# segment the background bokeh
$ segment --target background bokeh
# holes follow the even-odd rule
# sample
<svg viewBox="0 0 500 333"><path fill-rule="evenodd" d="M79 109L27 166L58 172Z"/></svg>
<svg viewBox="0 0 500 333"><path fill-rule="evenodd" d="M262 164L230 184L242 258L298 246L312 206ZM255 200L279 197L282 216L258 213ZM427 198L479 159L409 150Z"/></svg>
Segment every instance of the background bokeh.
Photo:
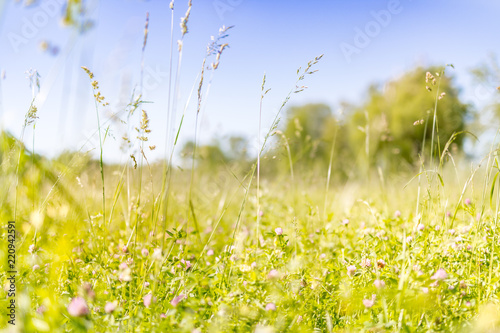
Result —
<svg viewBox="0 0 500 333"><path fill-rule="evenodd" d="M418 66L454 64L455 69L449 71L455 78L461 102L472 106L476 116L494 99L497 82L485 80L478 84L471 72L500 50L497 40L499 3L492 1L353 1L277 1L212 0L194 2L189 25L189 32L185 38L178 106L184 106L198 74L207 44L222 25L234 26L227 40L231 47L225 51L220 67L214 75L210 94L205 102L200 120L200 143L209 143L215 138L224 141L230 136L243 136L248 138L250 155L256 156L258 131L260 87L263 74L267 74L267 85L272 89L264 102L262 132L264 134L284 96L293 85L296 68L316 56L325 53L315 78L307 83L310 89L295 96L291 103L296 106L312 103L325 103L341 118L343 101L361 106L366 99L370 84L387 82ZM41 91L37 99L39 111L36 133L36 151L52 158L66 149L78 150L89 137L95 136L96 121L89 80L79 66L86 66L93 70L110 105L103 114L119 113L139 82L145 13L150 12L149 38L145 53L144 99L153 102L145 106L151 119L151 140L160 148L151 153L152 160L164 157L170 42L170 13L168 1L113 0L109 1L69 1L69 5L85 9L84 13L76 12L68 22L67 12L68 2L61 0L37 1L0 1L0 68L3 78L0 82L0 98L1 126L19 137L32 95L25 71L37 69L41 77ZM110 132L115 137L106 141L106 162L122 162L129 157L119 151L120 128L114 126ZM193 95L180 139L182 143L193 140L196 102ZM484 151L492 132L483 127L479 133L481 145L466 139L465 148L469 155ZM178 24L187 7L187 1L177 1L175 5L175 40L180 38ZM24 138L29 148L32 132L27 132ZM360 37L360 31L368 32L370 36ZM175 115L178 124L181 111ZM482 120L489 125L492 119Z"/></svg>

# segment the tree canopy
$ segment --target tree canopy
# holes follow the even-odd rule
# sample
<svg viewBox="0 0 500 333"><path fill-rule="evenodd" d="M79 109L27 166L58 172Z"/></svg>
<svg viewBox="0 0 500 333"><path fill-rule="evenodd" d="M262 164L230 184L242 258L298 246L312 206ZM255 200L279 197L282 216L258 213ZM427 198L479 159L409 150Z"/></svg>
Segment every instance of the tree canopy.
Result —
<svg viewBox="0 0 500 333"><path fill-rule="evenodd" d="M322 104L310 104L289 109L287 119L283 127L283 133L288 140L293 161L298 165L308 165L315 163L328 164L332 147L335 143L333 159L334 167L348 172L357 161L370 167L379 166L386 168L400 168L402 163L409 168L417 165L421 154L424 159L429 157L434 123L434 110L436 110L434 158L439 158L440 152L453 136L453 147L460 149L463 143L463 135L454 135L464 130L469 107L460 101L459 90L451 76L441 68L433 67L427 70L419 67L387 83L370 86L365 99L357 104L344 104L345 114L335 116L329 106Z"/></svg>

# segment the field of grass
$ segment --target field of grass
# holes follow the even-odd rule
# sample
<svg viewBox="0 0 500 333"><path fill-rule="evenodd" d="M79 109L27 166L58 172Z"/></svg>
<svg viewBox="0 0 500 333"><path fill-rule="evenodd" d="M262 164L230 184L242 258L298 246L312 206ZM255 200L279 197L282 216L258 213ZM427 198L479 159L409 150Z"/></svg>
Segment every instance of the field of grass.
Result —
<svg viewBox="0 0 500 333"><path fill-rule="evenodd" d="M0 303L3 329L10 332L415 332L500 332L500 269L498 223L500 204L500 169L496 146L480 162L445 160L449 146L433 141L437 133L436 108L425 124L432 133L431 147L440 153L423 152L430 158L412 173L386 173L377 168L348 178L331 173L337 157L333 149L329 167L295 168L289 147L277 154L275 135L289 99L306 88L302 82L309 79L321 57L317 57L297 72L297 80L271 124L260 124L270 132L259 141L260 154L246 163L224 162L206 168L196 156L196 138L190 167L178 168L171 157L179 151L176 138L173 147L156 147L167 151L166 161L148 161L149 118L146 105L135 92L124 115L141 114L139 124L126 124L131 130L124 142L137 150L126 165L104 164L108 127L101 112L106 103L92 70L84 67L93 89L97 121L95 152L71 152L50 160L27 149L23 140L3 131L0 140L0 172L2 237L0 245L1 280ZM217 69L228 28L224 28L211 45L199 77L197 115L211 83L204 82L205 71ZM34 130L37 116L35 87L32 102L22 131ZM11 301L15 290L15 326L9 325ZM182 120L169 136L175 139L182 130ZM190 6L180 26L186 34ZM268 91L263 78L262 101ZM143 55L148 31L146 24ZM353 160L353 170L361 169ZM436 103L445 95L436 95ZM178 57L182 59L182 42Z"/></svg>
<svg viewBox="0 0 500 333"><path fill-rule="evenodd" d="M403 177L384 182L376 179L370 183L351 182L332 185L327 196L325 191L326 175L295 175L293 183L289 176L260 180L259 199L249 177L230 175L227 170L196 175L190 197L190 172L177 170L171 182L167 215L160 205L161 167L153 165L152 180L148 172L116 166L105 167L106 218L102 212L100 173L98 164L75 153L67 165L21 153L21 166L18 171L17 235L17 328L24 332L94 331L99 332L131 331L144 332L215 332L400 331L404 332L427 331L492 332L500 317L498 305L499 277L497 217L498 201L491 174L476 172L476 181L454 175L432 184L423 176L404 188ZM1 217L5 222L13 215L16 168L19 152L11 140L11 150L3 155L3 193ZM2 263L6 263L7 231L2 229ZM7 316L6 289L2 293L2 316ZM7 275L2 272L2 283L8 287ZM421 193L419 207L416 200L419 188Z"/></svg>

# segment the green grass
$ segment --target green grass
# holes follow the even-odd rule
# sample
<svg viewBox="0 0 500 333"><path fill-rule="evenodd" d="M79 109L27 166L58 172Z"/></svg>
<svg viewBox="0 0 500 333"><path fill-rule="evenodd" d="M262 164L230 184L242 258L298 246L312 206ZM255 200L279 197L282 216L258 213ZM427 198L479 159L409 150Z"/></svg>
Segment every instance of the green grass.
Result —
<svg viewBox="0 0 500 333"><path fill-rule="evenodd" d="M206 168L194 154L190 169L176 168L173 160L187 105L178 108L176 98L169 97L167 135L165 150L168 163L148 161L148 114L143 110L141 123L133 123L133 112L145 107L140 95L133 95L125 113L127 131L126 147L137 147L127 165L107 165L103 163L108 129L99 110L106 105L96 80L91 81L97 113L98 161L79 151L51 161L24 148L23 141L3 132L1 136L0 215L3 227L0 248L0 280L5 287L0 291L1 327L8 327L7 221L16 217L16 306L16 329L21 332L368 332L490 332L500 330L498 216L500 205L497 150L495 145L480 165L473 165L472 171L462 168L470 161L446 161L448 142L443 153L439 144L438 91L433 115L424 125L432 132L430 160L413 174L385 173L360 165L353 165L348 180L341 180L333 170L338 158L333 137L328 164L295 165L286 136L279 129L280 118L292 97L306 88L302 84L322 57L317 57L297 72L297 79L271 123L258 125L271 128L260 142L259 156L247 163L221 162ZM224 26L209 48L193 90L197 87L198 113L202 111L224 48L228 29ZM169 91L177 95L183 47L180 43L176 74L171 71ZM370 127L363 128L367 140L360 153L370 156ZM36 117L35 94L27 117L34 130ZM265 108L267 88L263 79L260 112ZM181 26L185 38L191 3ZM184 110L180 123L174 129L177 108ZM141 56L144 60L148 25ZM283 147L269 147L281 139ZM84 67L91 80L94 74ZM197 152L195 139L193 154Z"/></svg>
<svg viewBox="0 0 500 333"><path fill-rule="evenodd" d="M483 198L481 185L486 174L476 174L478 190L470 185L466 191L467 203L459 202L462 184L452 185L437 188L433 196L422 195L419 218L414 215L417 189L416 181L404 189L404 176L387 184L382 190L375 184L353 182L332 185L325 208L325 183L328 175L295 175L295 184L290 184L288 175L261 179L259 203L255 198L256 187L250 188L246 205L242 208L249 179L238 179L225 170L209 173L200 170L190 198L188 184L190 171L177 171L171 186L171 198L166 232L151 233L153 224L151 182L143 181L141 205L132 207L132 224L126 226L128 204L121 181L123 167L105 167L107 208L114 207L110 225L103 221L99 164L94 162L78 162L79 155L74 155L72 168L39 158L31 159L27 156L20 173L20 192L26 194L19 199L18 241L18 303L17 322L23 331L86 331L105 332L124 331L213 332L270 330L299 332L316 331L479 331L487 319L477 320L476 315L495 318L500 279L495 214L496 196ZM40 218L32 214L29 191L34 180L38 192L35 197L48 199ZM84 299L90 313L73 317L68 311L69 300L78 296ZM14 198L5 195L2 205L2 220L6 221ZM201 232L197 235L188 202L192 199ZM260 247L256 241L257 203L263 213L260 219ZM434 280L433 276L440 267L447 273L444 280ZM161 166L153 166L152 177L161 179ZM115 302L116 308L111 314L104 311L106 304ZM374 280L384 280L385 288L375 288ZM2 310L5 317L6 292L2 291ZM180 294L185 296L175 307L171 301ZM7 190L9 181L8 172L1 178ZM346 267L356 265L355 275L350 276ZM145 307L144 298L152 293L152 303ZM2 246L2 263L6 261L5 242ZM132 178L140 177L139 169L132 169ZM450 232L455 207L457 212L453 226L454 233ZM363 300L373 300L373 306L365 307ZM50 184L57 181L59 188L52 191ZM276 235L275 228L283 228L283 235ZM131 186L135 197L138 189ZM4 168L9 167L4 157Z"/></svg>

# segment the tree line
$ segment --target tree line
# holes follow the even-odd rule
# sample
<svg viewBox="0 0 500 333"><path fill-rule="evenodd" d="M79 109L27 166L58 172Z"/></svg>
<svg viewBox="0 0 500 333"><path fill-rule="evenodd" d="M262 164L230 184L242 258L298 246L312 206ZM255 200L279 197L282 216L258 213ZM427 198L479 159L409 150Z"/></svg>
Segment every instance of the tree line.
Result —
<svg viewBox="0 0 500 333"><path fill-rule="evenodd" d="M434 67L428 68L418 67L385 84L374 84L369 87L363 99L358 103L342 102L336 110L325 104L312 104L290 107L280 125L273 135L274 140L264 157L278 161L268 165L277 172L292 168L296 170L312 170L331 166L336 175L347 178L353 173L379 168L386 172L411 171L430 160L431 152L434 160L456 155L463 155L463 145L468 133L466 129L473 115L472 106L461 101L460 92L449 67ZM215 141L209 144L201 145L196 150L196 158L200 167L216 167L222 160L226 163L251 163L255 157L248 154L248 141L242 137L232 137L227 142ZM193 142L188 142L184 147L181 154L184 159L192 159Z"/></svg>

